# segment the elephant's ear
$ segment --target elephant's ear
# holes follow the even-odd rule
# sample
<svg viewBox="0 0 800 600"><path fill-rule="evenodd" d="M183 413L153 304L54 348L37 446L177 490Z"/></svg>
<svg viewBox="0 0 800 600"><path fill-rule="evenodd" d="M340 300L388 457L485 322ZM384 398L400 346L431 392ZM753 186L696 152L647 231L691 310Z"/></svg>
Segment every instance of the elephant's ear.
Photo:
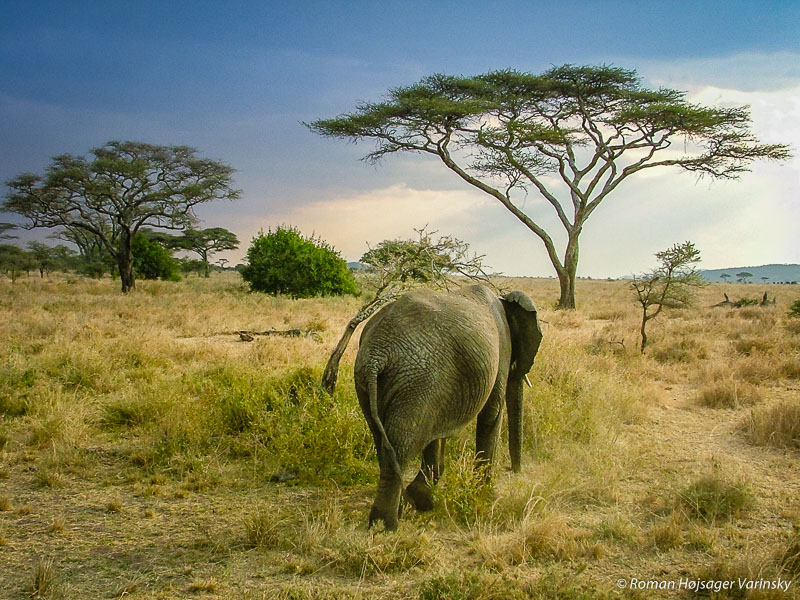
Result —
<svg viewBox="0 0 800 600"><path fill-rule="evenodd" d="M503 298L506 302L515 303L527 311L536 313L537 310L533 302L528 295L520 291L513 291L506 294Z"/></svg>
<svg viewBox="0 0 800 600"><path fill-rule="evenodd" d="M505 295L502 299L510 332L512 351L511 361L512 365L512 375L522 376L526 374L532 366L542 340L542 333L538 321L537 310L532 300L522 291L512 291Z"/></svg>

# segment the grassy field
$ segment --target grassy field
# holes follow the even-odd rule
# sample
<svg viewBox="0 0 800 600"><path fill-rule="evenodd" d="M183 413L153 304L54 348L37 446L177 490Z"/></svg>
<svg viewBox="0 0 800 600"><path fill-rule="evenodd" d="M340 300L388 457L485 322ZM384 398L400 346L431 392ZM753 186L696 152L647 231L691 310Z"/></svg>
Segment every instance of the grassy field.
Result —
<svg viewBox="0 0 800 600"><path fill-rule="evenodd" d="M448 469L436 491L436 511L419 515L407 507L397 534L367 531L366 521L378 474L372 443L354 393L351 375L356 343L345 355L337 396L329 398L317 386L323 367L344 326L360 305L358 299L289 300L247 293L235 273L178 282L137 282L137 292L121 296L117 282L62 276L0 280L0 598L267 598L300 599L371 598L465 599L694 597L695 582L734 581L712 598L800 598L800 320L787 318L787 308L800 294L798 287L768 286L777 306L711 309L723 296L760 298L761 286L715 284L701 290L696 309L669 312L648 324L650 344L644 357L638 351L638 312L626 282L579 281L577 312L555 312L556 280L520 279L505 284L528 292L539 305L545 337L526 392L524 472L512 475L506 451L501 453L490 485L480 485L471 471L471 430L449 444ZM240 341L237 330L262 331L271 328L313 330L315 337L258 336L251 343ZM742 590L737 581L780 580L793 583L788 590ZM653 591L655 585L676 587L671 591Z"/></svg>

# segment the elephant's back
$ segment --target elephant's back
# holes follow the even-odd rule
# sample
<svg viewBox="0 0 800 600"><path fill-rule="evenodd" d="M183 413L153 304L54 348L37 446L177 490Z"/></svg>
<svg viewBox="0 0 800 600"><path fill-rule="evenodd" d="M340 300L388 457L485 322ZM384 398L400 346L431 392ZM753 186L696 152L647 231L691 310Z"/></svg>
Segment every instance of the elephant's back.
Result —
<svg viewBox="0 0 800 600"><path fill-rule="evenodd" d="M355 367L356 387L366 388L364 378L371 369L378 374L379 394L379 413L384 413L388 405L392 406L391 415L408 422L409 427L425 427L435 422L442 437L452 434L474 415L488 396L496 379L499 363L498 324L490 304L481 291L472 290L459 294L437 294L424 289L405 295L385 307L368 322L362 334Z"/></svg>

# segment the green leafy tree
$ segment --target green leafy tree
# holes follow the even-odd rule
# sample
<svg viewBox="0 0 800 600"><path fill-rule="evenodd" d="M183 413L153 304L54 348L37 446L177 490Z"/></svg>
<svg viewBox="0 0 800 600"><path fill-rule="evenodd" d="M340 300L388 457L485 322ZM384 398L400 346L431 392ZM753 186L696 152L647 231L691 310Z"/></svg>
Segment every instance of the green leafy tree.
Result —
<svg viewBox="0 0 800 600"><path fill-rule="evenodd" d="M78 228L63 228L55 231L49 237L66 241L75 245L78 249L79 256L74 259L75 269L82 274L94 277L102 277L106 271L113 274L116 267L116 262L114 258L107 250L101 239L86 230ZM115 235L110 238L116 239Z"/></svg>
<svg viewBox="0 0 800 600"><path fill-rule="evenodd" d="M56 264L56 257L53 251L53 248L41 242L35 241L30 241L27 245L28 250L40 273L40 277L43 278L45 273L50 271Z"/></svg>
<svg viewBox="0 0 800 600"><path fill-rule="evenodd" d="M178 259L180 267L181 272L185 274L195 273L199 275L205 272L205 264L200 259L182 258Z"/></svg>
<svg viewBox="0 0 800 600"><path fill-rule="evenodd" d="M31 270L35 263L33 257L22 249L17 246L6 244L0 244L0 269L8 274L14 284L21 272Z"/></svg>
<svg viewBox="0 0 800 600"><path fill-rule="evenodd" d="M204 274L206 278L210 276L209 258L214 252L229 250L233 250L239 248L239 241L236 235L232 232L224 228L217 227L199 230L195 229L187 229L184 233L181 239L182 247L195 253L199 256L204 265Z"/></svg>
<svg viewBox="0 0 800 600"><path fill-rule="evenodd" d="M178 273L179 267L177 260L172 257L169 251L156 241L150 240L144 233L140 232L134 236L132 243L132 258L134 273L145 279L160 279L170 281L179 281L180 277Z"/></svg>
<svg viewBox="0 0 800 600"><path fill-rule="evenodd" d="M469 78L435 74L413 85L391 89L384 101L360 103L354 112L306 124L312 130L324 136L354 140L373 140L377 147L364 158L373 163L392 153L409 152L432 156L468 184L493 197L541 240L560 281L560 308L575 308L574 290L579 254L579 237L591 215L625 180L649 169L674 167L699 175L725 179L737 178L756 159L786 160L790 155L787 145L759 143L752 132L748 107L716 108L688 103L680 90L645 88L635 71L615 67L563 65L539 75L511 70L495 71ZM566 234L566 245L560 249L534 212L540 213L539 204L549 208ZM530 190L539 203L530 202ZM527 198L530 212L522 210Z"/></svg>
<svg viewBox="0 0 800 600"><path fill-rule="evenodd" d="M145 225L169 229L185 229L196 221L193 211L196 205L214 200L238 198L239 192L231 188L233 168L219 162L197 157L195 149L184 146L160 146L137 142L112 142L91 151L92 158L68 155L55 156L43 176L26 172L5 183L10 190L0 209L22 215L29 219L29 227L61 227L73 232L79 230L95 237L116 261L123 293L135 288L132 256L133 237Z"/></svg>
<svg viewBox="0 0 800 600"><path fill-rule="evenodd" d="M451 236L432 237L437 232L429 232L424 228L417 230L418 239L385 240L361 256L360 262L365 268L362 278L366 288L370 290L369 299L348 323L324 370L322 384L329 393L333 394L338 378L339 363L356 328L385 304L395 299L400 292L422 285L440 289L445 288L454 283L454 276L461 276L471 281L490 282L482 263L483 257L469 252L468 244Z"/></svg>
<svg viewBox="0 0 800 600"><path fill-rule="evenodd" d="M742 282L746 282L746 280L753 277L753 274L749 272L743 271L736 274L737 280L737 281Z"/></svg>
<svg viewBox="0 0 800 600"><path fill-rule="evenodd" d="M251 290L273 294L284 294L296 298L336 295L356 294L356 283L346 263L330 245L320 239L304 237L296 228L279 226L275 231L270 230L266 235L262 230L253 240L247 252L247 264L240 271L243 278L249 285Z"/></svg>
<svg viewBox="0 0 800 600"><path fill-rule="evenodd" d="M690 241L654 254L661 264L655 270L639 277L634 276L631 286L635 293L637 302L642 307L642 319L640 329L641 342L640 349L643 354L647 343L646 323L658 316L664 307L671 308L683 308L691 305L694 299L693 289L705 285L704 281L695 268L700 259L700 253Z"/></svg>
<svg viewBox="0 0 800 600"><path fill-rule="evenodd" d="M729 278L730 280L731 275L727 273L721 273L719 277L725 281L727 281Z"/></svg>

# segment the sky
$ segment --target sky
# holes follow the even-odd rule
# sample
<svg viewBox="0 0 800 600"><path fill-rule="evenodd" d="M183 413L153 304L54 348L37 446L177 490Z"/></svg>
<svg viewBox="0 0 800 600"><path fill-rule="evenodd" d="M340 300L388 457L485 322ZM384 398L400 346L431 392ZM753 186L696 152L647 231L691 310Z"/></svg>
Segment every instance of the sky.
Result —
<svg viewBox="0 0 800 600"><path fill-rule="evenodd" d="M737 181L712 181L675 170L654 170L623 183L589 219L582 234L579 276L616 278L655 267L654 253L684 240L696 243L707 269L800 261L800 1L505 1L241 2L0 0L0 183L24 172L42 173L53 156L65 153L82 155L112 139L186 145L234 167L241 200L202 205L197 212L203 227L225 227L238 235L241 249L219 255L240 263L254 234L284 224L325 239L351 262L384 239L411 238L420 226L465 240L492 270L509 275L550 276L554 274L541 242L493 199L470 187L431 157L393 154L374 167L360 160L373 145L320 138L301 123L352 111L358 102L380 100L389 88L413 83L430 74L474 75L506 67L537 74L559 64L607 64L636 70L647 86L683 89L689 101L716 106L750 105L754 131L762 142L790 144L796 157L784 163L757 163ZM551 224L539 200L530 194L525 211ZM21 232L21 242L45 236L45 232ZM15 221L14 215L0 214L0 221Z"/></svg>

